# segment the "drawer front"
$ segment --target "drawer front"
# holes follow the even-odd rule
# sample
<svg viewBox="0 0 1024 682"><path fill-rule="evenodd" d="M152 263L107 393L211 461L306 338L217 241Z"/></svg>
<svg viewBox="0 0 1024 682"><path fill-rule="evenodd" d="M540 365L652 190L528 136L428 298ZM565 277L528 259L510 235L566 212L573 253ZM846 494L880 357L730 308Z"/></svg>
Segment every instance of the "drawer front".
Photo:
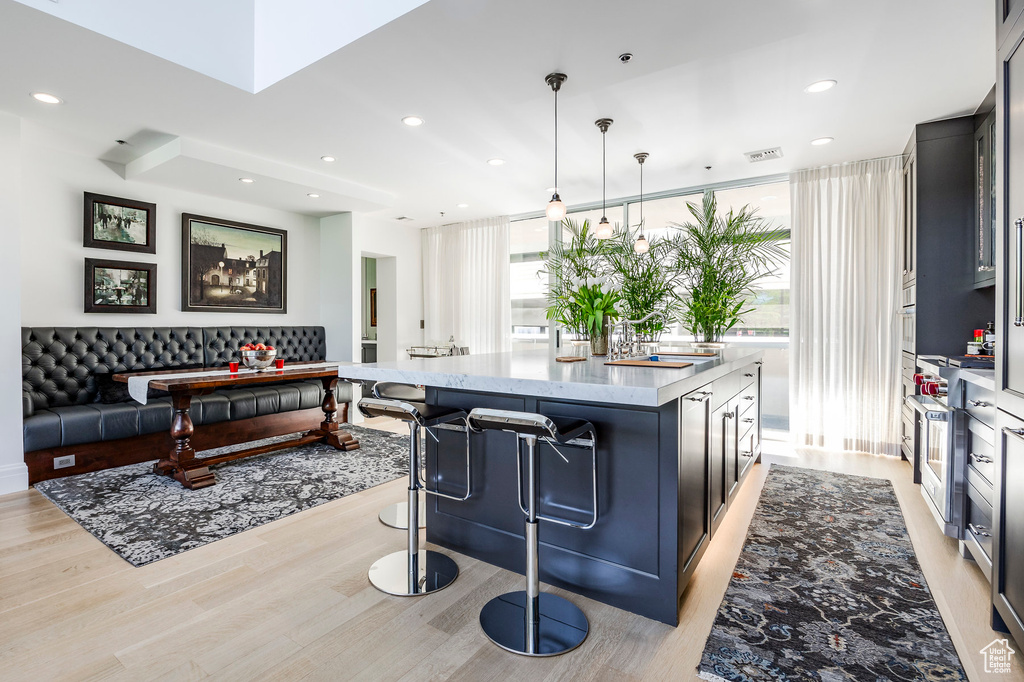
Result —
<svg viewBox="0 0 1024 682"><path fill-rule="evenodd" d="M916 284L913 284L902 289L901 304L904 308L915 305L916 301Z"/></svg>
<svg viewBox="0 0 1024 682"><path fill-rule="evenodd" d="M904 352L909 353L915 353L916 345L916 313L905 313L901 315L901 347Z"/></svg>
<svg viewBox="0 0 1024 682"><path fill-rule="evenodd" d="M964 382L965 398L965 410L974 418L991 427L995 427L995 397L994 393L974 383Z"/></svg>
<svg viewBox="0 0 1024 682"><path fill-rule="evenodd" d="M906 459L912 463L914 462L915 440L915 422L912 414L910 415L904 414L901 423L901 449Z"/></svg>
<svg viewBox="0 0 1024 682"><path fill-rule="evenodd" d="M992 559L992 522L993 508L976 489L968 486L965 521L963 534L965 540L971 540L976 543L983 553L986 561L990 566Z"/></svg>
<svg viewBox="0 0 1024 682"><path fill-rule="evenodd" d="M989 503L991 504L991 490L995 480L995 434L993 429L976 419L968 418L967 423L966 443L967 461L967 477L977 485L980 489L989 491Z"/></svg>
<svg viewBox="0 0 1024 682"><path fill-rule="evenodd" d="M743 388L737 397L738 411L740 417L747 416L757 412L755 408L758 402L758 384L755 380L755 382Z"/></svg>
<svg viewBox="0 0 1024 682"><path fill-rule="evenodd" d="M759 454L760 446L756 424L741 437L738 442L737 457L737 466L740 479L747 470L754 462Z"/></svg>
<svg viewBox="0 0 1024 682"><path fill-rule="evenodd" d="M902 370L904 374L908 373L912 376L916 369L916 357L913 353L907 352L902 352Z"/></svg>

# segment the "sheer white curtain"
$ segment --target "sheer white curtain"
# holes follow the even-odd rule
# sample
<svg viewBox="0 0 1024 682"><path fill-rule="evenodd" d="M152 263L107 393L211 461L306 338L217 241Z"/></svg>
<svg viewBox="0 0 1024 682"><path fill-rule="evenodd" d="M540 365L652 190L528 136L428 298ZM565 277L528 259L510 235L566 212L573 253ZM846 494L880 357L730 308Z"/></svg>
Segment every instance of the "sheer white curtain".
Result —
<svg viewBox="0 0 1024 682"><path fill-rule="evenodd" d="M424 322L426 342L447 341L452 335L460 345L468 346L471 354L511 351L511 299L509 287L510 253L509 237L510 221L506 216L430 228L423 230Z"/></svg>
<svg viewBox="0 0 1024 682"><path fill-rule="evenodd" d="M801 171L791 174L792 233L791 432L797 444L830 449L899 455L901 345L898 320L901 279L899 268L900 223L903 207L901 157L894 157Z"/></svg>

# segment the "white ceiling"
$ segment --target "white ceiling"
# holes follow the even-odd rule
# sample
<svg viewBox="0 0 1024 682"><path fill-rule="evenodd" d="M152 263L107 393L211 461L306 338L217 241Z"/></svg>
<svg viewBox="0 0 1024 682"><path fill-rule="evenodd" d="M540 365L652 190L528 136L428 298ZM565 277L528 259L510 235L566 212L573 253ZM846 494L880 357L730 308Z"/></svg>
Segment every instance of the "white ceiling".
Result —
<svg viewBox="0 0 1024 682"><path fill-rule="evenodd" d="M11 0L0 0L0 107L51 130L76 151L124 165L158 151L135 178L316 215L363 209L384 217L410 216L418 228L446 220L542 210L552 181L552 97L543 76L557 68L570 76L559 96L560 188L569 205L600 200L601 139L593 121L601 116L616 119L608 134L608 196L632 195L638 191L634 151L647 151L646 192L783 172L813 166L901 152L914 123L973 112L995 81L994 10L992 2L952 0L863 0L854 4L821 0L650 1L625 3L612 0L431 0L255 95ZM781 145L784 158L750 165L743 152ZM806 84L828 77L840 84L822 95L804 94ZM57 107L37 103L27 95L34 91L52 92L66 101ZM427 120L421 128L406 127L399 119L413 113ZM813 148L810 139L833 136L833 144ZM239 175L259 175L255 185L241 186ZM636 57L622 66L616 56L629 50ZM502 167L485 164L493 156L508 160ZM332 165L319 160L325 153L338 158Z"/></svg>

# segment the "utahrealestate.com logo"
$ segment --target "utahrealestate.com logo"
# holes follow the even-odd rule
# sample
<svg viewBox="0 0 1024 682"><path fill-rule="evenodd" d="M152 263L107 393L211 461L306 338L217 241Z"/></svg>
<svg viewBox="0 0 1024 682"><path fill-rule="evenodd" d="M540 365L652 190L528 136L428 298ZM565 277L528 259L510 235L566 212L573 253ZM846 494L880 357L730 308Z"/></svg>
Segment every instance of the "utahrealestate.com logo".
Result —
<svg viewBox="0 0 1024 682"><path fill-rule="evenodd" d="M1010 673L1012 656L1015 652L1010 647L1007 639L996 639L985 647L981 649L980 653L984 656L984 671L987 673Z"/></svg>

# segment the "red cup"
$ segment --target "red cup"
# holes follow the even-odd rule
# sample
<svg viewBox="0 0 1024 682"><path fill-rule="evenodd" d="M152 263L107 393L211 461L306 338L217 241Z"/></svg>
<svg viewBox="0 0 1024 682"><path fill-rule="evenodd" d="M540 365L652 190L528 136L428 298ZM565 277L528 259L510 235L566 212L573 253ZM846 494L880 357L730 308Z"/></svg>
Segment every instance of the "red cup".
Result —
<svg viewBox="0 0 1024 682"><path fill-rule="evenodd" d="M229 368L231 372L238 372L239 368L239 362L237 361L229 361Z"/></svg>
<svg viewBox="0 0 1024 682"><path fill-rule="evenodd" d="M284 359L279 358L275 360L275 365L277 369L283 369L284 367L284 363L285 363Z"/></svg>

